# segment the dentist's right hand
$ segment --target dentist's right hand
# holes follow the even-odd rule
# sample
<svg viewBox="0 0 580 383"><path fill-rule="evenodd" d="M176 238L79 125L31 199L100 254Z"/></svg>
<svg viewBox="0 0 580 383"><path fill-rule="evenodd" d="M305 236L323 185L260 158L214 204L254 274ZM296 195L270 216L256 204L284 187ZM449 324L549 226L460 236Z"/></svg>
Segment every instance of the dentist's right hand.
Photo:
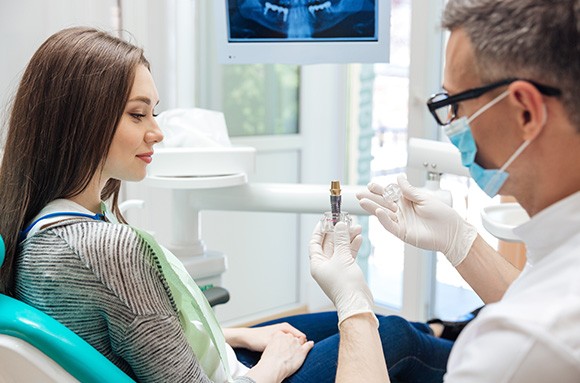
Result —
<svg viewBox="0 0 580 383"><path fill-rule="evenodd" d="M397 180L402 192L400 200L396 203L384 199L382 195L384 190L382 186L375 184L369 184L367 191L357 193L357 197L362 208L371 214L375 215L383 226L390 232L408 244L425 249L442 252L453 266L457 266L465 259L477 235L477 229L466 221L452 208L427 191L412 186L404 176L399 176Z"/></svg>
<svg viewBox="0 0 580 383"><path fill-rule="evenodd" d="M316 226L309 244L311 275L334 304L337 310L340 325L344 320L352 316L363 313L373 313L374 300L361 269L356 262L356 256L362 243L361 226L355 226L350 232L345 222L338 222L334 228L334 232L326 234L322 232L320 223Z"/></svg>

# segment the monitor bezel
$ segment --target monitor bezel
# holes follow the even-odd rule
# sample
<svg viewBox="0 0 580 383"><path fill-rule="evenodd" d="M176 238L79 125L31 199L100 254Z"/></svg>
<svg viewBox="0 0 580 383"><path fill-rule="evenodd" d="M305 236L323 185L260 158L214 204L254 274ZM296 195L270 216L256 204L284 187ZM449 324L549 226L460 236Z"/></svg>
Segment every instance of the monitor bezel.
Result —
<svg viewBox="0 0 580 383"><path fill-rule="evenodd" d="M292 64L305 65L309 64L358 63L389 63L390 27L390 0L377 0L378 16L378 41L342 41L322 40L286 41L282 40L254 42L233 42L228 39L228 18L227 0L212 0L214 11L217 41L218 61L223 64Z"/></svg>

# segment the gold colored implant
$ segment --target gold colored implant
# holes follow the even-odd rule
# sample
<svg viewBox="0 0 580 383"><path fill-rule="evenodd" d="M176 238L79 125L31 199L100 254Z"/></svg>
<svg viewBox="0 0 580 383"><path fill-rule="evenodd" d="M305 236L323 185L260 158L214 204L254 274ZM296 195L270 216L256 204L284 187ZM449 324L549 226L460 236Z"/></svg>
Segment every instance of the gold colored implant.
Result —
<svg viewBox="0 0 580 383"><path fill-rule="evenodd" d="M340 196L341 194L340 181L336 180L332 181L331 182L330 190L331 196Z"/></svg>

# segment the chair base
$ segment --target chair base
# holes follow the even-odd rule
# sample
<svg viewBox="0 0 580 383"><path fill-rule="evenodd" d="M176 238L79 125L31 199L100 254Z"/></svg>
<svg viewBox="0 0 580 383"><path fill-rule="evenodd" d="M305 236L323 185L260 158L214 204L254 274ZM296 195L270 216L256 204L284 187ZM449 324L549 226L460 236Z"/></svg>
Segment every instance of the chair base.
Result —
<svg viewBox="0 0 580 383"><path fill-rule="evenodd" d="M0 334L0 383L19 383L36 382L59 383L68 383L79 382L59 365L46 355L25 341L8 335Z"/></svg>

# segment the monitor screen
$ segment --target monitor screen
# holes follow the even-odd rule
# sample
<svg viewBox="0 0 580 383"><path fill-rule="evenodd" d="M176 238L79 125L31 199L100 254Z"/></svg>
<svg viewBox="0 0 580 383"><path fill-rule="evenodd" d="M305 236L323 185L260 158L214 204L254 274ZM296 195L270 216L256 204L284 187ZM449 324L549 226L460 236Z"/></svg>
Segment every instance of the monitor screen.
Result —
<svg viewBox="0 0 580 383"><path fill-rule="evenodd" d="M224 63L283 63L302 64L325 63L387 62L389 53L388 45L389 33L389 0L212 0L215 8L220 61Z"/></svg>

